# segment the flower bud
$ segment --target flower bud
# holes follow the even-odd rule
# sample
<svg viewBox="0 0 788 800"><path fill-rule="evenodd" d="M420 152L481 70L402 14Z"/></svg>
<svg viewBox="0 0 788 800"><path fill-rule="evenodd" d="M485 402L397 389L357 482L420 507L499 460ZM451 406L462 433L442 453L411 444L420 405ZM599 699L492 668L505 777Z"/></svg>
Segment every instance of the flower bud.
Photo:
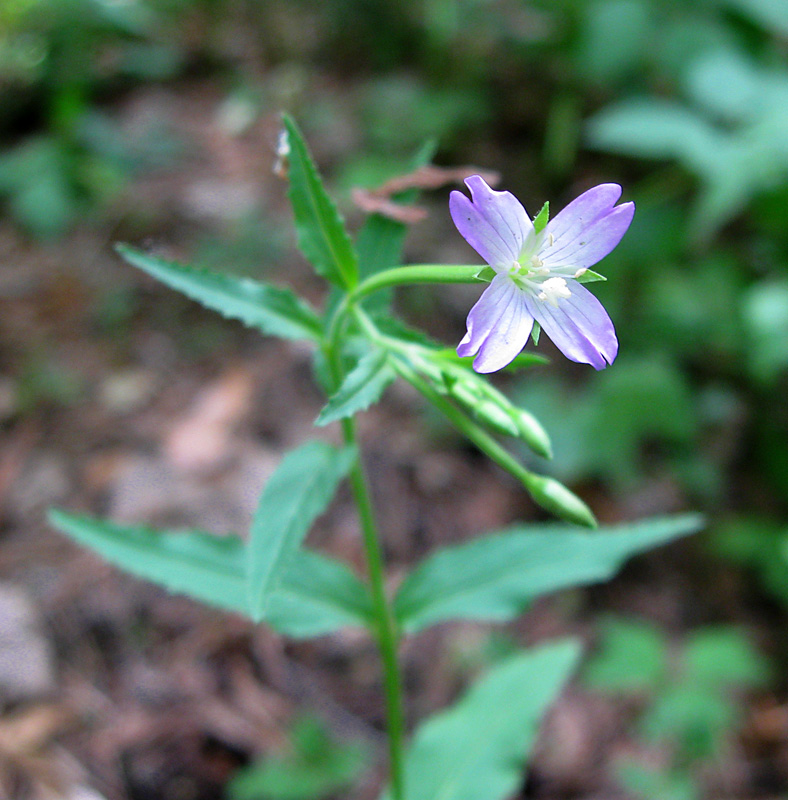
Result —
<svg viewBox="0 0 788 800"><path fill-rule="evenodd" d="M513 408L513 417L517 426L518 434L529 446L535 453L548 459L552 458L552 448L549 436L541 424L531 413L520 408Z"/></svg>
<svg viewBox="0 0 788 800"><path fill-rule="evenodd" d="M595 517L586 504L565 486L553 478L542 476L532 475L526 487L534 500L543 508L570 522L587 527L596 528L597 524Z"/></svg>
<svg viewBox="0 0 788 800"><path fill-rule="evenodd" d="M449 394L462 405L471 412L475 419L495 431L505 435L517 437L520 433L517 423L502 404L495 399L481 393L477 384L461 380L456 380L449 389Z"/></svg>

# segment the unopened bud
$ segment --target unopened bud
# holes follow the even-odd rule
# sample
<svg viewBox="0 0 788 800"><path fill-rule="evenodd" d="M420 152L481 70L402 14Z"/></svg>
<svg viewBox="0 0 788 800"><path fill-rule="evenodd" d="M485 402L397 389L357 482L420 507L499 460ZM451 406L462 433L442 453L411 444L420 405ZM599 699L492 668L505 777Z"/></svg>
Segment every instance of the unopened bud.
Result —
<svg viewBox="0 0 788 800"><path fill-rule="evenodd" d="M542 476L532 475L526 486L533 499L543 508L567 521L590 528L597 528L596 518L586 504L565 486L553 478Z"/></svg>
<svg viewBox="0 0 788 800"><path fill-rule="evenodd" d="M482 399L475 404L472 408L472 412L477 419L499 433L516 437L520 434L519 428L516 422L508 412L493 400L486 399Z"/></svg>
<svg viewBox="0 0 788 800"><path fill-rule="evenodd" d="M539 421L529 412L516 407L513 411L513 415L518 431L519 436L524 440L535 453L546 458L552 458L552 448L549 436Z"/></svg>

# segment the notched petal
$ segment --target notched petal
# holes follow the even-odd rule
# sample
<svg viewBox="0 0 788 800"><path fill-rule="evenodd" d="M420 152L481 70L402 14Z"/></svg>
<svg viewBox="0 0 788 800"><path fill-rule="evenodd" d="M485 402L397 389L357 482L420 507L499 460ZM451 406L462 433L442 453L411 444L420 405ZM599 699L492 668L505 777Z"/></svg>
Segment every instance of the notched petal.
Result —
<svg viewBox="0 0 788 800"><path fill-rule="evenodd" d="M533 227L522 205L510 192L496 191L490 188L480 175L468 177L465 182L471 192L470 200L461 192L455 191L450 194L450 212L453 220L461 234L488 264L500 270L506 269L519 257L523 243Z"/></svg>

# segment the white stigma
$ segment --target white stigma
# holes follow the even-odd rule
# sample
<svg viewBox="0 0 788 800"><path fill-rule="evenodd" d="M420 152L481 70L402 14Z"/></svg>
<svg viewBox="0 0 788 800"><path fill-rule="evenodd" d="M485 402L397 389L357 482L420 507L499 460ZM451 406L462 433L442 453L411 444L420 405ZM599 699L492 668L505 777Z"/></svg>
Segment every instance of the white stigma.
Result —
<svg viewBox="0 0 788 800"><path fill-rule="evenodd" d="M555 307L558 307L558 300L568 298L572 295L565 279L558 277L551 277L541 283L541 290L537 295L537 299L549 303Z"/></svg>

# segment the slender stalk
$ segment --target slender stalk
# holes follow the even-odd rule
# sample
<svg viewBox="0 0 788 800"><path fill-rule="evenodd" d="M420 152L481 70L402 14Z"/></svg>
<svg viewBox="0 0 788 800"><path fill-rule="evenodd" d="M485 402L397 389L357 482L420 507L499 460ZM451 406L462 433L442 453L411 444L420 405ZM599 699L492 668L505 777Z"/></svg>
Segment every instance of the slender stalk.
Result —
<svg viewBox="0 0 788 800"><path fill-rule="evenodd" d="M341 420L343 436L346 445L354 447L357 454L349 475L351 489L358 512L376 626L375 632L383 669L391 791L392 800L404 800L403 746L404 738L404 712L398 656L399 635L385 587L385 576L382 550L378 534L372 502L358 447L355 418ZM324 344L324 351L329 363L335 390L341 384L342 370L338 343L347 313L352 304L347 297L337 309L329 327L329 334Z"/></svg>
<svg viewBox="0 0 788 800"><path fill-rule="evenodd" d="M365 280L353 290L352 295L353 299L359 299L379 290L396 286L413 284L466 283L475 283L480 281L478 274L485 269L485 265L411 265L389 269L375 274Z"/></svg>
<svg viewBox="0 0 788 800"><path fill-rule="evenodd" d="M395 370L434 405L466 436L501 467L520 480L531 496L540 506L553 513L576 524L590 528L597 528L597 522L592 512L584 502L556 480L532 472L524 467L499 443L438 392L425 380L401 361L397 360L393 364Z"/></svg>
<svg viewBox="0 0 788 800"><path fill-rule="evenodd" d="M361 460L358 455L349 475L352 492L358 509L374 611L377 624L377 640L383 667L390 768L391 793L393 800L404 800L403 750L404 718L400 671L397 656L399 637L389 601L386 594L382 550L377 532L372 504ZM356 445L355 419L343 420L342 425L345 442L349 445Z"/></svg>

